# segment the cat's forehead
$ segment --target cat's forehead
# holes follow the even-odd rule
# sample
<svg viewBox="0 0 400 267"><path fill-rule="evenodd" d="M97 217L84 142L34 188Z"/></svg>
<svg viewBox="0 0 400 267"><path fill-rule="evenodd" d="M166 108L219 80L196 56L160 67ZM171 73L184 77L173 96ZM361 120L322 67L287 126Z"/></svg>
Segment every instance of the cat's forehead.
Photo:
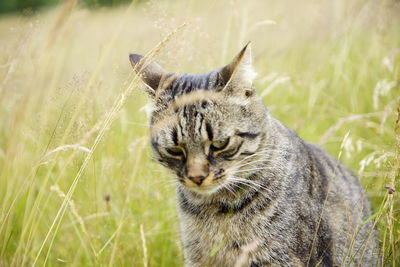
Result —
<svg viewBox="0 0 400 267"><path fill-rule="evenodd" d="M163 98L163 101L172 101L183 95L186 95L199 90L206 91L212 91L223 88L224 81L220 74L218 70L214 70L206 73L198 74L189 74L189 73L178 75L170 74L170 78L165 79L161 85L157 96Z"/></svg>
<svg viewBox="0 0 400 267"><path fill-rule="evenodd" d="M151 121L152 125L151 129L152 135L156 135L160 133L170 134L173 129L177 127L182 130L187 131L187 136L194 137L193 133L200 133L204 130L206 126L214 128L214 133L219 134L232 134L233 129L243 123L242 120L245 115L242 111L246 109L243 102L238 103L231 98L226 98L222 93L208 90L197 90L179 96L172 100L167 109L154 112Z"/></svg>
<svg viewBox="0 0 400 267"><path fill-rule="evenodd" d="M164 129L173 128L177 126L187 128L197 128L192 124L199 120L202 122L214 122L220 120L222 111L224 104L220 99L221 97L218 93L205 90L199 90L181 95L171 101L166 109L158 110L154 111L151 118L152 132L156 133Z"/></svg>

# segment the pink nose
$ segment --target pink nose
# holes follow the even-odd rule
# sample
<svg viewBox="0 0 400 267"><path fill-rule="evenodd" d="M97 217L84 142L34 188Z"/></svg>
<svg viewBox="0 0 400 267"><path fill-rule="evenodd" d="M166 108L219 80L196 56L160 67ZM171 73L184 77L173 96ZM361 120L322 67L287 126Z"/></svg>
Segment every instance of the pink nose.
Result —
<svg viewBox="0 0 400 267"><path fill-rule="evenodd" d="M192 176L187 177L193 182L198 185L200 186L205 178L207 177L203 176L196 176L194 177Z"/></svg>

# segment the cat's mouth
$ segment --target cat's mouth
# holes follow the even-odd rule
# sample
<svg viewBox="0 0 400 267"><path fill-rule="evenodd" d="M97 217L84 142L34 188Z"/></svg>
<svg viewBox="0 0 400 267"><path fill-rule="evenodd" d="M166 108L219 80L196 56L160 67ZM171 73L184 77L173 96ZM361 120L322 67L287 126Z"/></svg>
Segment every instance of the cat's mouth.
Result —
<svg viewBox="0 0 400 267"><path fill-rule="evenodd" d="M211 173L206 177L204 178L199 183L199 179L189 179L188 177L184 177L181 181L181 182L184 186L190 190L200 194L210 195L218 191L223 185L225 180L226 180L226 176L224 175L215 175Z"/></svg>

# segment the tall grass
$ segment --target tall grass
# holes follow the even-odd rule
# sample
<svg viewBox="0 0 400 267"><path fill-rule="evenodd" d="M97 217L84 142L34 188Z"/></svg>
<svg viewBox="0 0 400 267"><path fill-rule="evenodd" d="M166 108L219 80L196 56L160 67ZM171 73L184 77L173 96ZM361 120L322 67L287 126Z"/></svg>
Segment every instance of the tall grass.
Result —
<svg viewBox="0 0 400 267"><path fill-rule="evenodd" d="M173 178L152 161L147 139L146 96L139 90L139 82L132 72L128 58L130 51L155 57L168 70L179 72L202 72L224 65L247 41L252 40L256 67L259 74L255 84L273 115L298 132L301 137L321 145L333 155L341 154L341 160L357 173L372 203L375 223L379 231L383 265L398 266L400 262L399 194L400 138L400 5L398 1L282 1L152 1L118 8L91 11L77 7L75 0L69 0L57 8L31 17L0 16L0 192L0 266L50 265L169 266L181 265L183 261L175 205Z"/></svg>

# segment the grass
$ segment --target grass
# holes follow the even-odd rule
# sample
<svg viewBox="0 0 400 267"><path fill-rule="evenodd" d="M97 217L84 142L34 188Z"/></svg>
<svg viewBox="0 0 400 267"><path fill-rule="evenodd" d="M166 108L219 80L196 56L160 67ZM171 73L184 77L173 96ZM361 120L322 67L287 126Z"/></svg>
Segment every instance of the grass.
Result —
<svg viewBox="0 0 400 267"><path fill-rule="evenodd" d="M391 188L399 188L400 142L400 3L396 1L306 1L302 3L290 1L152 1L111 9L86 10L80 7L72 0L54 9L26 17L8 15L0 17L0 203L0 266L48 265L53 266L107 265L112 266L174 266L183 264L175 205L173 178L152 161L148 143L147 119L143 108L147 101L129 64L128 54L132 52L145 54L149 52L167 69L178 72L203 72L226 64L248 40L252 40L256 70L260 74L254 83L273 115L295 130L303 138L319 144L332 154L338 156L357 174L371 200L380 241L384 266L398 266L400 262L400 200L398 191L390 194Z"/></svg>

